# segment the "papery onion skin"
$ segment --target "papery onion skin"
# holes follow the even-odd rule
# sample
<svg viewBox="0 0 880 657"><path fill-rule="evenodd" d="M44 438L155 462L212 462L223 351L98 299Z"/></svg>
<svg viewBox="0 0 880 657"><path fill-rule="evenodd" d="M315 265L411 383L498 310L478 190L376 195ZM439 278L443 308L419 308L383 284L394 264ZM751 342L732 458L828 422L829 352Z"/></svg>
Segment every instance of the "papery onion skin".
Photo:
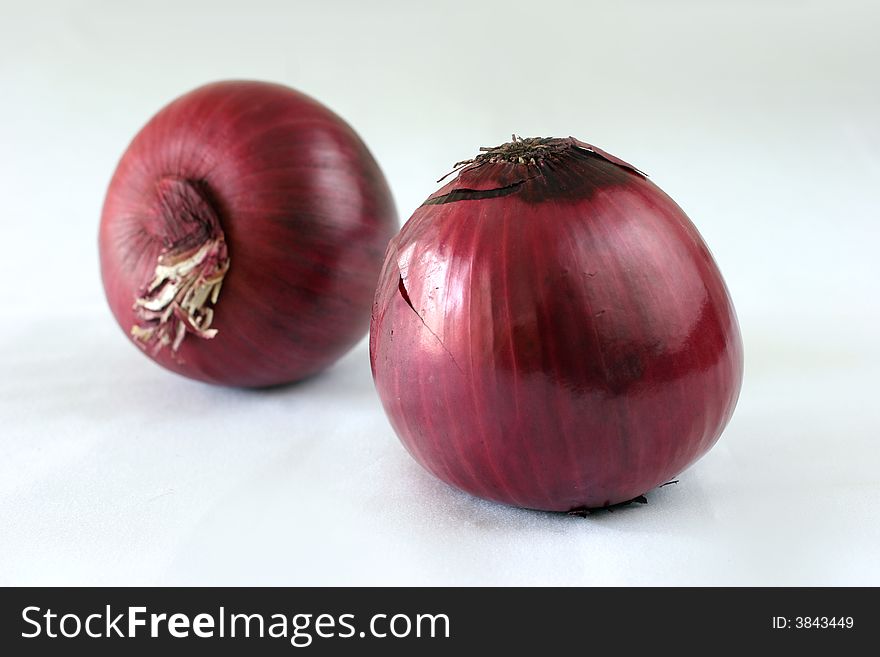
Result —
<svg viewBox="0 0 880 657"><path fill-rule="evenodd" d="M341 119L318 102L286 86L254 81L223 81L198 88L167 105L138 133L122 158L109 186L102 214L99 241L103 282L111 310L126 334L160 365L196 380L235 386L266 386L296 381L324 369L349 349L366 331L375 284L387 243L398 225L391 192L376 162L356 133ZM197 254L202 282L192 290L201 308L188 316L181 303L160 329L159 311L143 310L163 294L156 262L176 263L193 284L190 264L178 264L213 236L210 250Z"/></svg>
<svg viewBox="0 0 880 657"><path fill-rule="evenodd" d="M718 268L694 225L674 202L635 168L572 138L554 141L554 154L545 158L473 162L425 202L390 242L372 313L370 354L376 388L395 431L416 460L441 479L474 495L521 507L553 511L590 509L628 502L671 479L710 449L731 417L740 391L743 368L742 344L734 308Z"/></svg>

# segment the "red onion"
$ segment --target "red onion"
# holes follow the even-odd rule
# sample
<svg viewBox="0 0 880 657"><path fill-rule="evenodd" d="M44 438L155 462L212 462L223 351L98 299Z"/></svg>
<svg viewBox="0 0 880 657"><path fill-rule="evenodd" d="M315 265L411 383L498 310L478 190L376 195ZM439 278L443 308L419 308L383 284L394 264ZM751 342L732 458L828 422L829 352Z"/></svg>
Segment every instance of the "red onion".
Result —
<svg viewBox="0 0 880 657"><path fill-rule="evenodd" d="M427 199L389 245L373 308L370 351L375 384L393 427L416 460L441 479L475 495L521 507L557 511L591 509L630 501L678 474L713 446L733 412L742 380L742 345L735 313L722 277L700 235L681 209L637 169L599 149L572 138L515 140L460 164L459 176Z"/></svg>
<svg viewBox="0 0 880 657"><path fill-rule="evenodd" d="M100 250L104 287L114 316L132 341L163 366L194 379L237 386L263 386L295 381L325 368L350 348L366 331L372 297L384 249L398 225L390 191L376 162L353 130L337 116L313 99L281 85L243 81L214 83L189 92L160 111L136 136L119 164L108 190L101 221Z"/></svg>

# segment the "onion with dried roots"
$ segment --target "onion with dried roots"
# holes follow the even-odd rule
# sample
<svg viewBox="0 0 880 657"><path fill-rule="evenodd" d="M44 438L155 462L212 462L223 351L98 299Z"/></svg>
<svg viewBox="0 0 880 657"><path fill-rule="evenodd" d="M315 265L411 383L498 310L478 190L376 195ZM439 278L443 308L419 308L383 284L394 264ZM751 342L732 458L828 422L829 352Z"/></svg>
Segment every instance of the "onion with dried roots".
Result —
<svg viewBox="0 0 880 657"><path fill-rule="evenodd" d="M344 121L313 99L282 85L247 81L229 81L207 85L178 98L152 118L129 145L111 181L103 209L99 241L103 281L112 313L131 340L162 366L197 380L237 386L265 386L299 380L328 366L352 346L368 328L370 305L384 250L398 223L387 182L365 145Z"/></svg>

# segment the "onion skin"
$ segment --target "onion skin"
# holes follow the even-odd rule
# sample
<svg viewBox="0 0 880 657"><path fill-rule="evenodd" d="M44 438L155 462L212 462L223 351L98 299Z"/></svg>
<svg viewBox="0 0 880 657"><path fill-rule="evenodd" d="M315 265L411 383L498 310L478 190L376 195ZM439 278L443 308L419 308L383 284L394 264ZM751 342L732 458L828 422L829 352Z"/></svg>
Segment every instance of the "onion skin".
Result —
<svg viewBox="0 0 880 657"><path fill-rule="evenodd" d="M520 507L552 511L591 509L627 502L671 479L712 448L733 413L742 381L743 351L736 315L720 271L695 227L674 202L633 167L570 137L546 160L472 162L419 208L388 247L373 309L370 351L375 385L394 430L413 457L435 476L473 495Z"/></svg>
<svg viewBox="0 0 880 657"><path fill-rule="evenodd" d="M99 239L103 284L113 314L130 339L162 366L197 380L235 386L266 386L296 381L324 369L348 350L367 330L371 302L386 245L398 226L391 193L380 169L362 141L346 123L315 100L282 85L250 81L224 81L203 86L175 100L154 116L129 145L110 183L102 214ZM189 257L213 238L209 250L198 254L202 308L188 319L181 305L160 331L158 313L143 310L163 292L161 286L149 293L150 282L159 285L157 263ZM164 345L156 338L167 328Z"/></svg>

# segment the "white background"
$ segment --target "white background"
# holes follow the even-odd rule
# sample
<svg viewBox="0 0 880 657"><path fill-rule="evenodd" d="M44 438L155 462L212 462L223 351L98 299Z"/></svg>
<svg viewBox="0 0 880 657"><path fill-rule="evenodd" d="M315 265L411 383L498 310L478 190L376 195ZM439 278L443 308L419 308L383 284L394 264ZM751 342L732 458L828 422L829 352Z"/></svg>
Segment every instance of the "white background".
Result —
<svg viewBox="0 0 880 657"><path fill-rule="evenodd" d="M0 2L0 571L0 584L880 584L880 429L878 325L880 154L880 11L873 2L702 2L311 2ZM577 136L637 164L686 209L709 243L730 286L747 347L745 386L733 421L715 449L672 485L649 495L649 505L581 519L513 509L468 497L433 479L411 460L390 430L372 386L365 342L323 375L300 385L263 392L216 388L179 378L155 366L126 341L103 301L96 248L98 219L106 185L127 142L156 110L190 88L221 78L257 78L284 82L318 98L353 123L388 175L403 220L436 186L434 182L454 162L516 134Z"/></svg>

